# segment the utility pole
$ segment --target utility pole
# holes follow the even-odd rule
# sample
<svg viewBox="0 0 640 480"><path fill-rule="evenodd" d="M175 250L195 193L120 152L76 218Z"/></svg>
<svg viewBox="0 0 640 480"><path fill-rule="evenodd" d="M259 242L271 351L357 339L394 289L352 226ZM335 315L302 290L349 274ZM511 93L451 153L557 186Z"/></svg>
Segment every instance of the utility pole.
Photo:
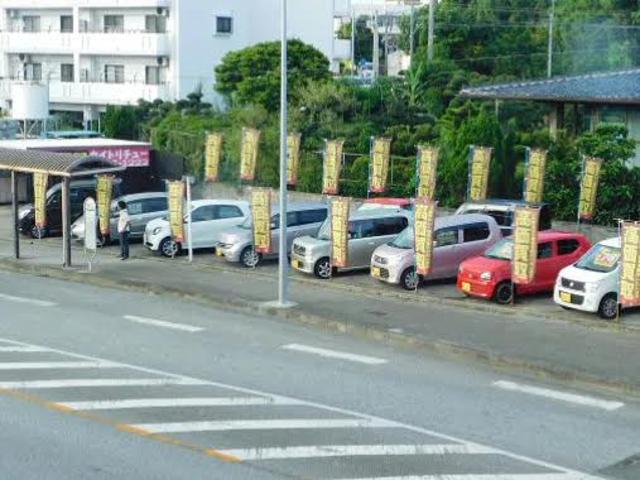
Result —
<svg viewBox="0 0 640 480"><path fill-rule="evenodd" d="M379 59L380 55L379 48L379 41L378 18L377 11L375 11L373 18L373 57L372 61L373 65L373 76L374 80L378 77L379 73Z"/></svg>
<svg viewBox="0 0 640 480"><path fill-rule="evenodd" d="M549 15L548 38L548 48L547 71L547 77L550 78L552 77L553 51L553 34L554 24L555 4L555 0L551 0L551 9Z"/></svg>
<svg viewBox="0 0 640 480"><path fill-rule="evenodd" d="M355 9L351 5L351 71L352 75L356 74L355 54L356 34L356 18Z"/></svg>
<svg viewBox="0 0 640 480"><path fill-rule="evenodd" d="M413 3L410 8L410 43L409 50L411 66L413 65L414 48L415 38L415 9Z"/></svg>
<svg viewBox="0 0 640 480"><path fill-rule="evenodd" d="M434 53L434 36L435 20L435 16L436 0L430 0L428 16L428 42L427 57L429 62L433 61Z"/></svg>

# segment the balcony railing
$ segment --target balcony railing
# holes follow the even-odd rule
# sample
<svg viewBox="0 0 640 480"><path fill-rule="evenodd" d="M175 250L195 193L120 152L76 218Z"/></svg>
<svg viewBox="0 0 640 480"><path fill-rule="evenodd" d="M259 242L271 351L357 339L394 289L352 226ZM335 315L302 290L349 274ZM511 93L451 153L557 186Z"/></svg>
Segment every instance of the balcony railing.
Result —
<svg viewBox="0 0 640 480"><path fill-rule="evenodd" d="M48 84L50 88L50 102L55 103L90 104L101 105L119 105L134 104L140 99L151 101L158 99L165 100L171 100L171 86L167 83L156 85L152 85L141 83L120 83L86 82L79 83L52 81Z"/></svg>

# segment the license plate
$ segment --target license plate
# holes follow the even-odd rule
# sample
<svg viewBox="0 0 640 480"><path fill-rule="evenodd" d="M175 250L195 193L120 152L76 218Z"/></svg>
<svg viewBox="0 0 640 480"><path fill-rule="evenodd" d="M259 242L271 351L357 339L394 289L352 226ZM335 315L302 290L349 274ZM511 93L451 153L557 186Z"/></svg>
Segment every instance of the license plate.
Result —
<svg viewBox="0 0 640 480"><path fill-rule="evenodd" d="M471 284L467 282L462 282L461 285L462 290L465 292L471 292Z"/></svg>
<svg viewBox="0 0 640 480"><path fill-rule="evenodd" d="M381 275L380 268L376 267L373 267L371 271L373 277L380 278Z"/></svg>
<svg viewBox="0 0 640 480"><path fill-rule="evenodd" d="M570 293L566 292L560 292L560 298L563 302L567 303L571 303L572 299L572 297Z"/></svg>
<svg viewBox="0 0 640 480"><path fill-rule="evenodd" d="M293 268L300 269L302 268L302 262L294 259L293 261L292 259L292 264Z"/></svg>

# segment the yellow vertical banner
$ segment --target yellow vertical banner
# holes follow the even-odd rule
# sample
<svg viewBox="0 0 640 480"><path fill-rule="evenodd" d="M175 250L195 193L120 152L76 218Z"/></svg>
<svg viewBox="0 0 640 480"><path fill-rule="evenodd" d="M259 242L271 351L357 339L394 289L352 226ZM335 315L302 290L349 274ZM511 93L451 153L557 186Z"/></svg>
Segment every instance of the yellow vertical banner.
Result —
<svg viewBox="0 0 640 480"><path fill-rule="evenodd" d="M34 198L35 220L35 226L39 229L45 228L47 223L46 212L46 195L48 183L48 174L44 173L34 173L33 176Z"/></svg>
<svg viewBox="0 0 640 480"><path fill-rule="evenodd" d="M251 198L251 206L253 230L253 234L254 250L259 253L267 254L271 252L271 245L272 241L271 230L271 189L252 189Z"/></svg>
<svg viewBox="0 0 640 480"><path fill-rule="evenodd" d="M427 275L431 272L433 265L434 241L434 231L436 212L436 202L426 197L421 197L416 199L414 218L414 236L416 263L416 272L420 275Z"/></svg>
<svg viewBox="0 0 640 480"><path fill-rule="evenodd" d="M380 137L373 139L370 155L371 156L370 177L370 182L369 191L373 193L382 193L386 191L389 171L391 146L391 138Z"/></svg>
<svg viewBox="0 0 640 480"><path fill-rule="evenodd" d="M623 222L621 226L621 242L622 252L621 256L620 289L620 303L625 306L636 306L640 305L640 224L637 222Z"/></svg>
<svg viewBox="0 0 640 480"><path fill-rule="evenodd" d="M288 158L287 167L287 185L296 186L298 181L298 177L300 157L301 143L302 138L300 133L290 133L287 138L287 160Z"/></svg>
<svg viewBox="0 0 640 480"><path fill-rule="evenodd" d="M598 185L603 161L602 159L591 157L585 157L583 161L579 206L579 219L589 221L593 219L595 213Z"/></svg>
<svg viewBox="0 0 640 480"><path fill-rule="evenodd" d="M527 154L528 158L527 165L527 170L525 179L524 198L525 201L531 203L541 203L543 199L544 189L544 178L546 169L547 151L542 149L528 149Z"/></svg>
<svg viewBox="0 0 640 480"><path fill-rule="evenodd" d="M437 147L425 146L420 146L418 150L416 172L417 170L417 198L425 198L429 200L435 200L437 176L437 171L439 156L439 150Z"/></svg>
<svg viewBox="0 0 640 480"><path fill-rule="evenodd" d="M348 267L349 218L350 206L350 199L346 197L338 197L331 200L331 263L333 267Z"/></svg>
<svg viewBox="0 0 640 480"><path fill-rule="evenodd" d="M471 201L481 201L487 199L490 167L492 152L492 148L488 147L481 147L471 146L470 158L469 162L468 199Z"/></svg>
<svg viewBox="0 0 640 480"><path fill-rule="evenodd" d="M211 182L216 182L219 178L219 170L222 157L223 142L224 136L220 133L209 133L206 135L205 154L205 180Z"/></svg>
<svg viewBox="0 0 640 480"><path fill-rule="evenodd" d="M540 209L537 207L516 207L515 211L513 245L512 270L512 278L514 283L519 284L528 284L534 281L536 273L538 225L539 221L539 213Z"/></svg>
<svg viewBox="0 0 640 480"><path fill-rule="evenodd" d="M243 128L242 133L241 153L240 180L251 181L255 180L256 167L259 149L259 144L261 135L261 131L253 128Z"/></svg>
<svg viewBox="0 0 640 480"><path fill-rule="evenodd" d="M339 140L326 141L324 156L323 181L323 185L322 194L337 195L339 192L339 182L342 165L343 149L344 141Z"/></svg>
<svg viewBox="0 0 640 480"><path fill-rule="evenodd" d="M168 181L169 207L169 219L172 237L176 243L183 243L185 239L184 232L184 205L185 185L183 181Z"/></svg>
<svg viewBox="0 0 640 480"><path fill-rule="evenodd" d="M98 175L97 182L97 199L98 217L100 233L104 236L110 235L110 227L111 205L113 193L113 189L114 177L110 175Z"/></svg>

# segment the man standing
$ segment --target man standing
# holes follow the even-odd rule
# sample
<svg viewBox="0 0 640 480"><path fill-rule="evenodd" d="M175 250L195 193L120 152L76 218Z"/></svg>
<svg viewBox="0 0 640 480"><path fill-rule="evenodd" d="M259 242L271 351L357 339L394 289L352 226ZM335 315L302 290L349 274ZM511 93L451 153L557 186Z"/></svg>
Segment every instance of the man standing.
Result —
<svg viewBox="0 0 640 480"><path fill-rule="evenodd" d="M121 200L118 204L119 211L118 228L119 237L121 249L121 260L125 260L129 258L129 242L130 222L130 218L128 213L127 206L125 202Z"/></svg>

